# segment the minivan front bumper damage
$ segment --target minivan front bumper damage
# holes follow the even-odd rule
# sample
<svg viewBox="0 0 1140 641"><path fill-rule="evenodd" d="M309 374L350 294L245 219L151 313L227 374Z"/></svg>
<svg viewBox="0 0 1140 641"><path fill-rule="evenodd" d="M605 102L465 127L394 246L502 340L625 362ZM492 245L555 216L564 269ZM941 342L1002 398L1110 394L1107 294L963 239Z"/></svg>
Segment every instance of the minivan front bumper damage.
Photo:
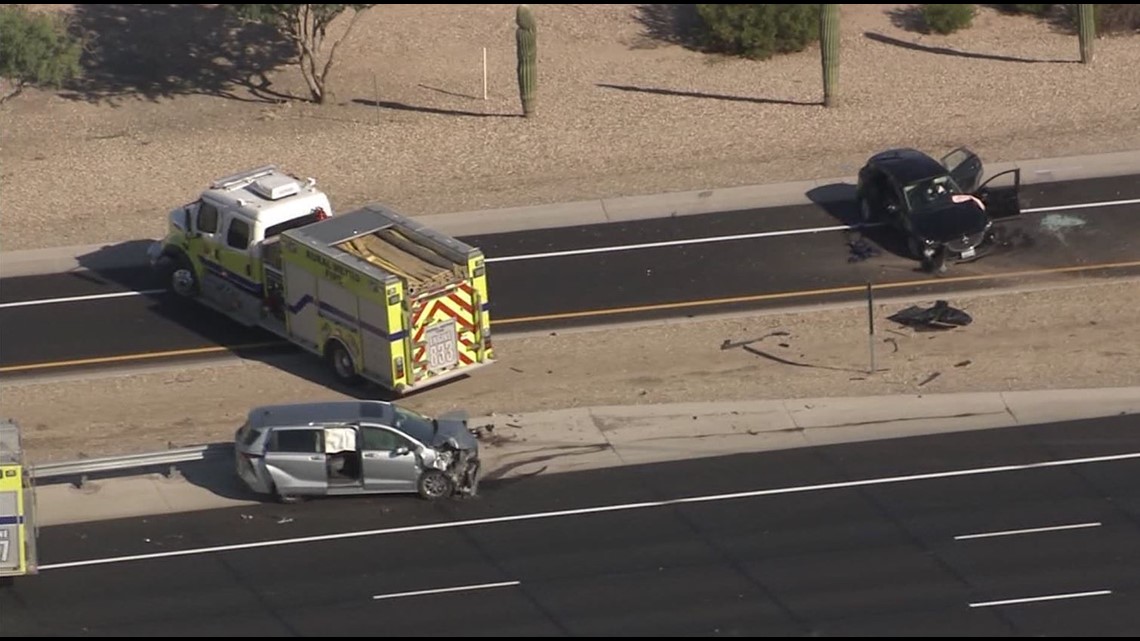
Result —
<svg viewBox="0 0 1140 641"><path fill-rule="evenodd" d="M434 467L444 472L450 480L456 495L473 497L477 495L481 463L479 459L477 450L469 449L456 449L446 448L440 451L434 462Z"/></svg>

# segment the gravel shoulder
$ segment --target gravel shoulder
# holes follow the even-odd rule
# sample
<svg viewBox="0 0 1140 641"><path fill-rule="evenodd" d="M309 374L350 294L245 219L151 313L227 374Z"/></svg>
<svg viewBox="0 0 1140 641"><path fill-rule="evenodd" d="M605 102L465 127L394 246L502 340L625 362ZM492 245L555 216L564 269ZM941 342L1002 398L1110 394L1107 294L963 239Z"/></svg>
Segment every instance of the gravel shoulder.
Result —
<svg viewBox="0 0 1140 641"><path fill-rule="evenodd" d="M1140 386L1140 325L1134 319L1140 299L1140 280L1110 282L1072 277L1058 289L952 297L948 301L974 317L971 325L940 332L913 331L886 319L905 305L895 302L876 307L878 373L868 376L868 345L865 308L859 306L795 313L778 313L503 337L496 342L500 362L472 376L405 399L410 406L433 413L462 408L477 416L590 406L706 401L1107 387ZM30 460L41 462L147 451L230 439L251 404L350 397L351 391L336 389L310 358L304 356L279 360L33 384L9 384L0 388L3 414L19 421L25 430Z"/></svg>
<svg viewBox="0 0 1140 641"><path fill-rule="evenodd" d="M992 162L1140 148L1140 83L1130 82L1140 64L1140 37L1098 40L1096 65L1079 65L1077 39L1033 18L1002 15L983 6L973 28L948 36L924 35L907 30L895 14L913 5L842 5L842 108L822 109L817 48L759 63L697 53L659 33L667 5L551 5L539 5L539 117L520 119L514 67L513 5L382 5L367 13L338 54L332 103L319 107L276 97L304 94L299 71L268 50L264 34L246 33L239 47L221 36L216 5L58 5L101 34L93 46L92 85L82 92L30 92L0 107L0 142L5 158L0 170L0 238L6 250L120 241L161 235L165 211L190 199L216 176L270 161L319 180L341 209L378 199L412 215L848 175L874 150L902 144L940 152L965 144ZM482 100L482 48L487 47L488 99Z"/></svg>

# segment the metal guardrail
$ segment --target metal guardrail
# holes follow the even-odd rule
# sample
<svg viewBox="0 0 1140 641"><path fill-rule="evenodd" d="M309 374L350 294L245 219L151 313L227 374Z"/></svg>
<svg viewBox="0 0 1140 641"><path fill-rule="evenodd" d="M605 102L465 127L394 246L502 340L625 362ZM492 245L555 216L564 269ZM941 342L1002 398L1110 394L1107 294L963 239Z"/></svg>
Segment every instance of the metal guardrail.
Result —
<svg viewBox="0 0 1140 641"><path fill-rule="evenodd" d="M213 444L172 449L158 452L111 457L96 458L77 461L32 465L33 478L53 478L84 475L101 472L130 470L140 468L154 467L201 461L233 455L233 444Z"/></svg>

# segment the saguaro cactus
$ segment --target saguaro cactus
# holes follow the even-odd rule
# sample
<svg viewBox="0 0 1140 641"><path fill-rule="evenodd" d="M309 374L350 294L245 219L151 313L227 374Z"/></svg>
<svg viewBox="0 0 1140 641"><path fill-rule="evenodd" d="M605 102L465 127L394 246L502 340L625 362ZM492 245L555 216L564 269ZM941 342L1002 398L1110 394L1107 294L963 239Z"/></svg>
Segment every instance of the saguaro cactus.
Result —
<svg viewBox="0 0 1140 641"><path fill-rule="evenodd" d="M838 105L838 81L840 57L839 46L839 4L823 4L820 10L820 43L824 98L823 103L825 107L833 107Z"/></svg>
<svg viewBox="0 0 1140 641"><path fill-rule="evenodd" d="M1088 64L1092 63L1094 55L1094 41L1096 32L1094 10L1094 4L1078 4L1078 19L1079 37L1080 57L1082 64Z"/></svg>
<svg viewBox="0 0 1140 641"><path fill-rule="evenodd" d="M519 91L524 116L531 117L535 112L535 94L537 86L536 53L536 22L529 6L524 4L518 6L516 13L516 47L518 64L517 68Z"/></svg>

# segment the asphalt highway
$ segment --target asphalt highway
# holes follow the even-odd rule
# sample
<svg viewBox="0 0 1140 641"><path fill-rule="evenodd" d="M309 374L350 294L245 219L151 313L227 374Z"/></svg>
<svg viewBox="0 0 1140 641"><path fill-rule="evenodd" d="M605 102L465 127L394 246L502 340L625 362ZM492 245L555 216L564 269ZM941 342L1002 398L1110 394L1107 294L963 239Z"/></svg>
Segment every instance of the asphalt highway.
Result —
<svg viewBox="0 0 1140 641"><path fill-rule="evenodd" d="M1114 418L849 444L497 481L489 477L477 499L429 504L411 496L320 499L297 505L264 504L241 508L44 528L40 534L41 573L0 591L0 625L4 635L195 636L382 636L694 635L1087 636L1132 635L1140 624L1140 490L1140 434L1133 415Z"/></svg>
<svg viewBox="0 0 1140 641"><path fill-rule="evenodd" d="M463 239L483 248L488 258L493 321L498 333L741 310L858 298L869 281L881 292L934 294L1043 277L1091 278L1140 273L1140 202L1117 202L1140 199L1140 179L1130 176L1023 186L1021 216L1000 222L1001 247L977 262L953 266L943 277L922 273L895 236L883 228L852 232L841 227L854 223L854 205L809 205L469 237ZM206 349L262 347L280 340L266 332L244 328L205 308L174 301L166 294L107 296L155 289L157 285L143 269L98 274L87 272L4 279L0 284L0 331L7 337L0 351L0 370L6 377L95 367L99 368L189 357ZM861 256L851 243L863 238L877 255ZM59 298L72 300L25 304Z"/></svg>

